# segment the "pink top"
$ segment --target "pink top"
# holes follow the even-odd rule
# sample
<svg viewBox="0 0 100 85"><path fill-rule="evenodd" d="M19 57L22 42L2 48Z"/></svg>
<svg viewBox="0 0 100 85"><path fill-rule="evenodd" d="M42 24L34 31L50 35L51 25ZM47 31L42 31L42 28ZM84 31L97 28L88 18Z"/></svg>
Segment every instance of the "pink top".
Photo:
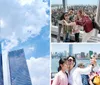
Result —
<svg viewBox="0 0 100 85"><path fill-rule="evenodd" d="M55 76L54 80L53 81L52 85L68 85L68 81L67 74L62 72L63 71L59 71Z"/></svg>

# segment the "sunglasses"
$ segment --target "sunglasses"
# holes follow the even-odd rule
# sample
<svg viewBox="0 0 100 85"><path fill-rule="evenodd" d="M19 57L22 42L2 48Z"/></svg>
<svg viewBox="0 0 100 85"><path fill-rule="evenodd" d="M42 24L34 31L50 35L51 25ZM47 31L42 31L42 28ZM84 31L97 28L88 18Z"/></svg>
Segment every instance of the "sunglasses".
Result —
<svg viewBox="0 0 100 85"><path fill-rule="evenodd" d="M68 59L69 62L73 61L73 59Z"/></svg>
<svg viewBox="0 0 100 85"><path fill-rule="evenodd" d="M64 15L65 17L69 15Z"/></svg>

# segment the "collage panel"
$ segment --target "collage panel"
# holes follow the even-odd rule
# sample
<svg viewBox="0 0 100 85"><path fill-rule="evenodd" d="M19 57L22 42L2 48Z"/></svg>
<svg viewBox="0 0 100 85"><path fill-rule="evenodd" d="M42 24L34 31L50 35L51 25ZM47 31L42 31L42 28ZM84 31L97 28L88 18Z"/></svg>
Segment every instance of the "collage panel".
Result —
<svg viewBox="0 0 100 85"><path fill-rule="evenodd" d="M50 0L0 0L0 85L49 85L50 77L50 35Z"/></svg>
<svg viewBox="0 0 100 85"><path fill-rule="evenodd" d="M51 85L100 85L100 44L52 44L51 47L52 47L51 54Z"/></svg>
<svg viewBox="0 0 100 85"><path fill-rule="evenodd" d="M85 42L89 43L90 42L95 43L100 42L100 15L99 17L100 13L100 0L56 0L58 1L54 0L51 0L51 42L54 43L68 43L68 42L72 43L76 42L77 43L81 43Z"/></svg>
<svg viewBox="0 0 100 85"><path fill-rule="evenodd" d="M0 85L100 85L100 43L99 45L100 39L100 0L0 0Z"/></svg>

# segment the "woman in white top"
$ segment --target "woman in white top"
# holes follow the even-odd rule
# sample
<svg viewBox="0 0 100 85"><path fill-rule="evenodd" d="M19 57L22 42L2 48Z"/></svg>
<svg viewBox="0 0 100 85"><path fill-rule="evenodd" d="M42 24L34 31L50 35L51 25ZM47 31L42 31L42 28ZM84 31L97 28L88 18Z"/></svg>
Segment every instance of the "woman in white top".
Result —
<svg viewBox="0 0 100 85"><path fill-rule="evenodd" d="M76 59L74 57L70 56L68 58L69 69L68 74L68 80L70 85L83 85L82 82L81 74L90 74L91 70L93 66L92 65L96 65L96 60L94 59L91 60L91 65L87 67L85 68L83 68L75 67L76 63ZM95 70L99 67L95 67L95 69L93 70Z"/></svg>

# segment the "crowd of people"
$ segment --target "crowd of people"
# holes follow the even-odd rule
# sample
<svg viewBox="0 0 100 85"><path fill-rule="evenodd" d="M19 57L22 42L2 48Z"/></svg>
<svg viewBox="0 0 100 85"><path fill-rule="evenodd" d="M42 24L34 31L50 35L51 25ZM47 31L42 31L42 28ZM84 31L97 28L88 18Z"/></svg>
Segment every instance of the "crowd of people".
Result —
<svg viewBox="0 0 100 85"><path fill-rule="evenodd" d="M52 85L100 85L100 68L98 64L97 63L96 57L93 55L93 56L90 60L90 66L89 64L86 68L83 63L81 63L76 66L76 62L77 64L75 57L71 56L70 56L66 58L61 58L59 61L58 73L56 74L54 79L53 80Z"/></svg>
<svg viewBox="0 0 100 85"><path fill-rule="evenodd" d="M91 16L95 15L97 7L96 5L90 6L92 5L75 5L73 6L69 6L67 7L68 11L71 9L75 10L75 14L77 11L77 10L82 9L90 16ZM63 10L63 8L58 6L58 8L55 8L51 10L51 16L52 24L54 25L58 25L58 19L59 21L61 14L62 16Z"/></svg>
<svg viewBox="0 0 100 85"><path fill-rule="evenodd" d="M96 13L95 15L96 11L96 7L94 5L93 7L89 6L86 7L82 6L84 7L78 6L79 7L75 6L73 10L73 7L72 10L69 6L69 10L67 12L63 12L63 9L57 9L56 11L52 10L52 23L55 25L59 26L58 31L57 41L60 42L60 36L62 28L63 28L63 42L70 42L70 35L73 34L75 35L75 42L80 42L79 38L80 30L83 30L84 32L84 36L82 38L82 42L87 42L91 37L92 35L93 37L93 28L95 28L99 30L100 32L100 27L98 23L96 22L93 23L93 19L95 22ZM55 16L57 17L54 17Z"/></svg>

